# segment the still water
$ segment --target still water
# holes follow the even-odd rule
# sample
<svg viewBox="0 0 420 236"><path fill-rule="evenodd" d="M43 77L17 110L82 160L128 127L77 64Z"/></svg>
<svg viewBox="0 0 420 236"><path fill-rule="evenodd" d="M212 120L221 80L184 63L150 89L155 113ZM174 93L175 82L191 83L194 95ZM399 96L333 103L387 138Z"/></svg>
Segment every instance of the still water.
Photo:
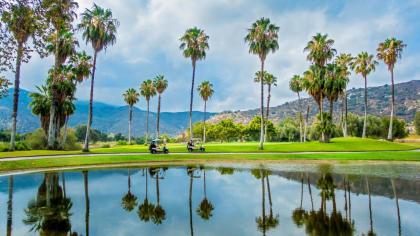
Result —
<svg viewBox="0 0 420 236"><path fill-rule="evenodd" d="M214 165L209 166L134 168L127 168L20 174L15 176L0 176L0 235L150 235L308 235L420 235L420 165L415 164L397 165L328 165L306 164L276 164L263 166L249 165Z"/></svg>

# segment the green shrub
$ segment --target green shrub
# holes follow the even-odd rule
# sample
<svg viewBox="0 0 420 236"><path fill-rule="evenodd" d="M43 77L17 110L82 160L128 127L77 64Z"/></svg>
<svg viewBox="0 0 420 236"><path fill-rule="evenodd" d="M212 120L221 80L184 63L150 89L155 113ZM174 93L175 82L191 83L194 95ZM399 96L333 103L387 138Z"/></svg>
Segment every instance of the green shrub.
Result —
<svg viewBox="0 0 420 236"><path fill-rule="evenodd" d="M64 149L67 150L80 150L82 148L80 143L77 142L76 131L74 129L68 128L67 131L67 136L66 141L64 145Z"/></svg>
<svg viewBox="0 0 420 236"><path fill-rule="evenodd" d="M0 152L5 152L9 151L9 144L7 143L0 143Z"/></svg>
<svg viewBox="0 0 420 236"><path fill-rule="evenodd" d="M121 140L117 142L117 145L122 146L127 145L127 141Z"/></svg>
<svg viewBox="0 0 420 236"><path fill-rule="evenodd" d="M43 129L37 129L37 130L27 135L25 141L31 149L36 150L41 150L46 149L48 142L47 138Z"/></svg>
<svg viewBox="0 0 420 236"><path fill-rule="evenodd" d="M420 111L417 111L414 119L414 124L416 132L416 134L420 135Z"/></svg>
<svg viewBox="0 0 420 236"><path fill-rule="evenodd" d="M22 141L18 141L20 142L16 142L15 146L15 150L18 151L24 151L31 150L29 146L26 142Z"/></svg>
<svg viewBox="0 0 420 236"><path fill-rule="evenodd" d="M110 148L111 147L110 144L106 143L106 144L101 145L101 148Z"/></svg>

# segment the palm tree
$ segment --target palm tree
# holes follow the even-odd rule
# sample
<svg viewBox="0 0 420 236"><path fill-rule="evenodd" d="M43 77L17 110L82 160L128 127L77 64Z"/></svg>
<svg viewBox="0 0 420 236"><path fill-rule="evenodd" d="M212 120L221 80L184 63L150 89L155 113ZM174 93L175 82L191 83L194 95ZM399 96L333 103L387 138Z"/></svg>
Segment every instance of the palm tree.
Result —
<svg viewBox="0 0 420 236"><path fill-rule="evenodd" d="M269 117L269 109L271 97L271 87L273 86L277 86L277 77L265 71L264 72L262 76L260 71L257 71L255 75L254 81L259 83L261 78L263 78L263 82L268 88L267 101L266 116L265 118L267 122ZM267 138L267 123L266 121L264 127L264 142L266 142Z"/></svg>
<svg viewBox="0 0 420 236"><path fill-rule="evenodd" d="M20 81L21 63L28 61L25 57L28 53L27 43L29 38L33 38L36 31L39 26L38 17L34 9L27 3L26 4L19 2L17 5L13 4L9 9L5 9L1 17L1 21L5 24L7 31L9 31L13 37L14 45L16 45L16 57L14 87L13 104L12 121L12 125L10 145L10 149L13 151L15 148L15 143L17 119L18 107L19 101Z"/></svg>
<svg viewBox="0 0 420 236"><path fill-rule="evenodd" d="M168 82L164 77L163 75L159 75L157 76L156 76L153 82L155 87L158 94L158 104L157 115L156 134L157 136L155 137L159 138L160 136L160 119L161 101L161 97L162 93L166 90L168 86Z"/></svg>
<svg viewBox="0 0 420 236"><path fill-rule="evenodd" d="M62 66L68 57L75 53L75 46L77 41L73 35L71 23L76 17L75 11L78 7L78 4L72 0L62 0L58 2L54 0L44 0L42 3L43 12L46 18L47 22L51 24L54 31L48 38L49 43L46 47L48 54L54 54L55 60L55 64L51 70L49 91L51 89L51 100L50 117L48 135L48 149L58 149L60 145L58 140L60 131L59 126L59 119L57 114L60 101L59 100L64 96L56 90L61 86L59 85L62 81Z"/></svg>
<svg viewBox="0 0 420 236"><path fill-rule="evenodd" d="M155 96L156 94L156 89L152 80L145 80L147 81L143 81L140 87L140 94L146 99L147 105L146 124L146 132L145 143L149 142L148 141L149 133L149 105L151 97Z"/></svg>
<svg viewBox="0 0 420 236"><path fill-rule="evenodd" d="M131 128L132 120L133 106L139 101L139 97L140 95L134 88L130 88L123 94L124 100L128 105L129 107L129 113L128 132L128 142L131 143Z"/></svg>
<svg viewBox="0 0 420 236"><path fill-rule="evenodd" d="M366 52L361 52L355 59L352 63L351 66L357 75L358 74L362 75L362 76L364 80L364 100L365 104L364 121L363 132L362 137L364 138L366 137L367 121L367 108L368 104L367 85L367 77L370 73L374 71L377 64L377 63L374 59L374 55L370 55Z"/></svg>
<svg viewBox="0 0 420 236"><path fill-rule="evenodd" d="M87 9L82 14L82 20L78 27L79 29L83 30L83 38L86 42L86 43L90 42L94 51L93 66L90 91L89 110L88 118L85 141L83 151L88 152L89 150L89 137L93 114L93 98L94 82L96 67L96 62L98 53L109 46L115 44L116 40L116 33L119 23L117 19L113 18L111 10L102 8L98 5L94 4L91 10Z"/></svg>
<svg viewBox="0 0 420 236"><path fill-rule="evenodd" d="M148 176L149 172L147 168L143 173L144 173L146 182L145 187L146 192L145 193L145 198L143 202L138 208L137 213L140 219L141 220L145 222L151 221L150 220L153 214L155 208L153 204L149 202L148 197Z"/></svg>
<svg viewBox="0 0 420 236"><path fill-rule="evenodd" d="M122 205L123 209L129 212L131 212L137 205L137 197L131 193L131 176L130 169L128 169L128 192L123 196L122 201Z"/></svg>
<svg viewBox="0 0 420 236"><path fill-rule="evenodd" d="M314 97L317 102L320 110L321 123L323 123L323 102L324 96L325 66L329 60L333 58L337 51L333 48L334 40L328 38L327 34L322 35L323 34L318 33L312 37L312 40L308 42L306 48L305 46L304 51L308 52L307 59L308 61L313 62L310 71L316 72L311 75L315 78L311 79L315 86L311 86L310 90L312 90L310 95ZM325 135L323 131L321 134L321 141L325 142ZM313 93L317 93L316 98ZM307 91L309 89L305 86Z"/></svg>
<svg viewBox="0 0 420 236"><path fill-rule="evenodd" d="M194 138L193 137L192 126L192 115L193 99L195 76L196 62L199 60L204 60L206 56L206 52L209 48L208 39L209 41L209 36L205 34L204 30L195 27L187 30L184 34L180 39L181 43L180 48L183 52L184 57L191 59L192 63L193 72L192 73L192 79L190 99L189 121L190 135L190 139Z"/></svg>
<svg viewBox="0 0 420 236"><path fill-rule="evenodd" d="M303 177L303 173L301 173L301 189L300 202L300 206L293 211L292 216L294 223L299 227L303 225L304 215L305 211L302 206L303 204L303 184L304 182Z"/></svg>
<svg viewBox="0 0 420 236"><path fill-rule="evenodd" d="M395 38L390 38L392 39L387 39L383 42L380 43L377 49L377 58L382 61L388 66L388 70L391 74L391 111L389 127L388 134L388 140L393 140L393 126L394 108L395 104L394 93L394 68L397 60L401 58L403 50L406 46L402 40L398 40Z"/></svg>
<svg viewBox="0 0 420 236"><path fill-rule="evenodd" d="M7 211L7 231L6 235L9 236L13 235L12 234L12 230L13 212L13 198L14 186L14 182L13 175L11 175L9 176L8 187L8 192Z"/></svg>
<svg viewBox="0 0 420 236"><path fill-rule="evenodd" d="M245 38L245 42L249 43L249 53L253 54L258 55L261 63L260 76L263 76L264 72L264 66L267 56L270 52L274 53L279 48L278 41L278 35L279 27L271 23L269 18L261 18L252 24L251 28L247 29L248 33ZM261 104L260 115L261 119L260 136L260 141L259 148L263 150L264 136L264 80L260 78L260 84L261 98L260 96Z"/></svg>
<svg viewBox="0 0 420 236"><path fill-rule="evenodd" d="M303 78L298 75L294 75L291 80L290 79L289 86L290 90L294 92L298 95L299 113L299 122L300 130L299 128L300 134L300 142L305 141L306 141L306 132L302 137L302 122L303 118L302 113L301 101L300 92L302 92L303 88ZM304 125L305 127L305 131L306 129L306 121Z"/></svg>
<svg viewBox="0 0 420 236"><path fill-rule="evenodd" d="M343 73L343 77L349 77L350 75L349 67L350 67L352 62L354 58L349 54L342 53L335 59L335 63L343 68L342 73ZM342 97L343 101L343 107L344 111L343 122L343 136L346 137L348 136L347 121L348 114L347 101L347 88L344 88L344 93Z"/></svg>
<svg viewBox="0 0 420 236"><path fill-rule="evenodd" d="M206 184L206 171L204 167L203 169L203 183L204 197L196 211L199 216L203 219L205 220L209 220L212 216L212 212L214 209L214 208L213 204L209 201L207 197Z"/></svg>
<svg viewBox="0 0 420 236"><path fill-rule="evenodd" d="M47 135L48 135L49 122L50 116L51 99L47 87L43 85L44 86L36 86L38 92L31 93L30 95L31 101L29 105L31 108L33 114L39 116L40 118L41 127L44 131L46 136Z"/></svg>
<svg viewBox="0 0 420 236"><path fill-rule="evenodd" d="M203 99L204 103L204 110L203 129L203 143L207 142L206 141L206 115L207 101L213 96L214 92L213 85L211 82L207 81L204 81L199 85L198 90L200 97Z"/></svg>
<svg viewBox="0 0 420 236"><path fill-rule="evenodd" d="M340 97L343 95L348 82L348 78L344 76L342 71L344 68L334 63L332 63L327 65L326 69L325 80L325 94L329 102L330 110L330 116L333 117L333 105L338 99Z"/></svg>
<svg viewBox="0 0 420 236"><path fill-rule="evenodd" d="M156 193L157 203L154 209L152 217L153 222L157 225L162 224L162 223L166 218L166 213L163 207L161 206L160 201L160 196L159 179L163 179L166 168L151 168L150 167L149 172L152 178L155 178L156 188Z"/></svg>

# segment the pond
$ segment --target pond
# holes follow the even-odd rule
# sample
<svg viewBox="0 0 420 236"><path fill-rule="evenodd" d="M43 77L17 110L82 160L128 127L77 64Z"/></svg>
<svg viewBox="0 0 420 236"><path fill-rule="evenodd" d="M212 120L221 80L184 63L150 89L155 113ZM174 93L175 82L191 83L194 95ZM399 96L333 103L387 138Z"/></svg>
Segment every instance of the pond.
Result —
<svg viewBox="0 0 420 236"><path fill-rule="evenodd" d="M334 165L316 164L272 164L263 166L248 164L212 164L204 166L140 167L18 174L0 177L0 235L194 235L391 235L420 235L420 164L338 164Z"/></svg>

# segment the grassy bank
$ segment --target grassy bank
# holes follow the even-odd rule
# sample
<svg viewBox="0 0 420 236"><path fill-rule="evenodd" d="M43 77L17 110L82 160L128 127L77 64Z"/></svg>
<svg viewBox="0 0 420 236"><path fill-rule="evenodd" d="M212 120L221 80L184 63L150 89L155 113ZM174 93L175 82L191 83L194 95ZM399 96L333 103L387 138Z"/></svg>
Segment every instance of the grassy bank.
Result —
<svg viewBox="0 0 420 236"><path fill-rule="evenodd" d="M187 155L183 154L157 155L144 154L136 155L100 156L81 156L61 158L53 158L33 160L25 160L0 162L0 171L22 170L57 167L74 167L89 166L109 164L131 164L135 163L142 164L155 164L159 163L172 164L184 164L188 163L217 161L221 162L228 161L235 161L239 162L244 161L283 161L287 160L296 161L315 160L338 161L358 161L362 160L373 161L420 161L420 154L416 152L370 152L366 153L342 153L338 154L328 153L306 154L243 154L209 154Z"/></svg>
<svg viewBox="0 0 420 236"><path fill-rule="evenodd" d="M265 143L265 150L258 150L258 143L249 142L239 143L212 143L206 144L206 153L243 153L266 152L286 153L297 152L350 152L383 151L402 151L420 148L420 144L416 143L396 143L385 141L371 139L351 138L336 138L330 143L309 142L305 143L290 143L286 142L282 143ZM10 157L25 156L60 155L67 154L81 154L81 151L60 151L38 150L32 150L30 151L26 151L6 152L0 153L0 158ZM100 148L92 149L90 153L144 153L148 152L148 147L144 145L128 145L124 146L117 146L109 148ZM168 144L171 153L183 153L187 152L185 144Z"/></svg>

